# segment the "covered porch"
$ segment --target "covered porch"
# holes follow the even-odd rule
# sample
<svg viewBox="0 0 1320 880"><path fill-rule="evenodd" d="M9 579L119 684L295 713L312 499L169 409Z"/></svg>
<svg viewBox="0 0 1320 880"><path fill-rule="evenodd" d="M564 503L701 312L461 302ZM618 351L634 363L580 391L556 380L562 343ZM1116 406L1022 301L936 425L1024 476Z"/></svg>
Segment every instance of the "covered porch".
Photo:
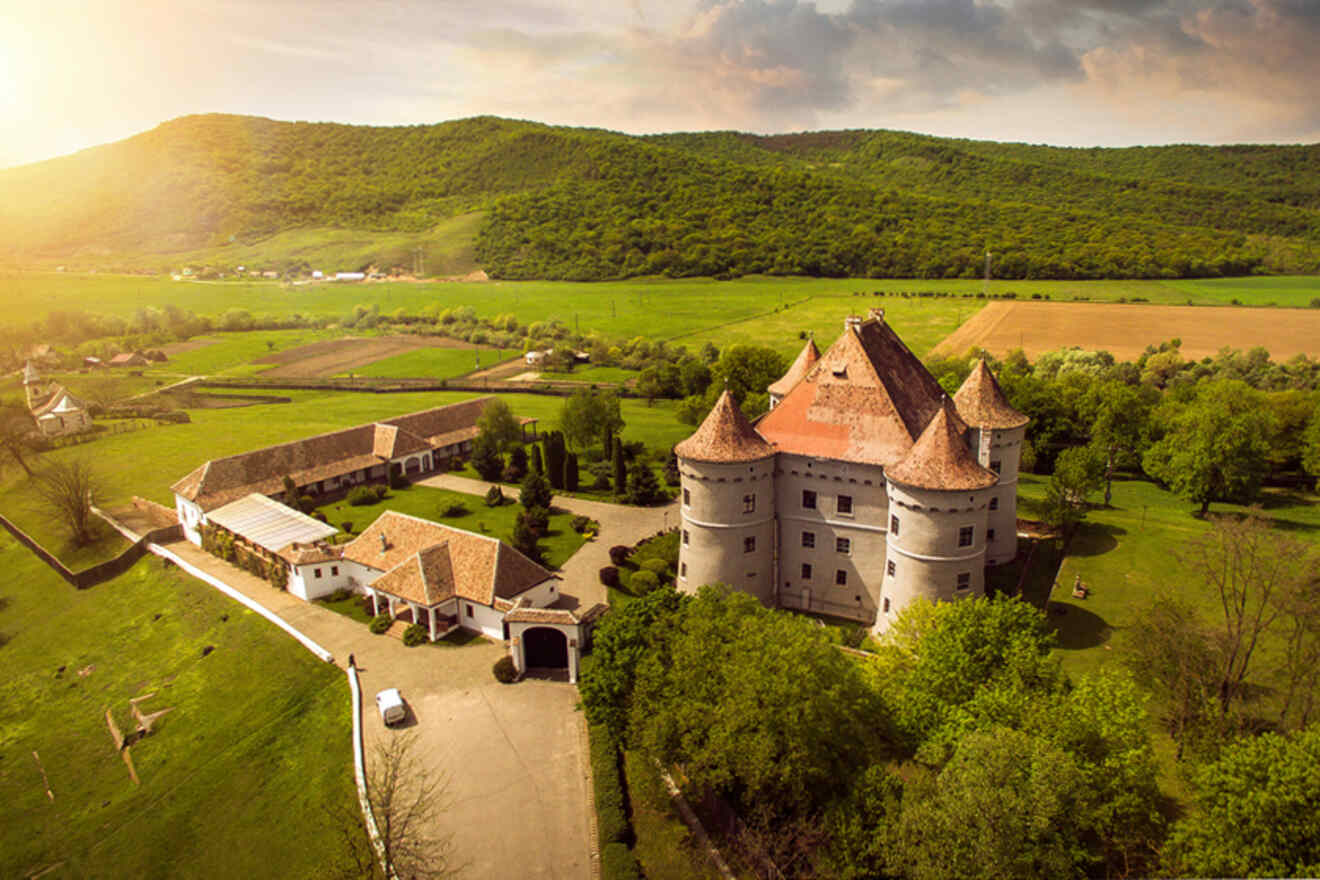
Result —
<svg viewBox="0 0 1320 880"><path fill-rule="evenodd" d="M436 641L459 627L457 600L452 597L435 605L425 605L416 601L367 586L365 590L371 602L374 615L386 614L392 619L414 624L419 623L427 627L430 641Z"/></svg>

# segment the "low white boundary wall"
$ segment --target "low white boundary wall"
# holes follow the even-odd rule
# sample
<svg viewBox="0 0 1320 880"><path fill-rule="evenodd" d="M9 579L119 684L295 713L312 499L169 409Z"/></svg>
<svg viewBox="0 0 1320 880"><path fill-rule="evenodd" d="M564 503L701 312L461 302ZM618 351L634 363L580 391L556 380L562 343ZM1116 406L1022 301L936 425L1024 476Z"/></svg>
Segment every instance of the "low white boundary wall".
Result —
<svg viewBox="0 0 1320 880"><path fill-rule="evenodd" d="M365 819L368 832L379 861L384 868L386 863L384 843L381 838L368 795L362 729L361 696L356 667L350 666L346 672L352 695L353 739L353 746L355 770L355 780L361 809ZM397 874L391 868L387 871L389 880L398 880Z"/></svg>
<svg viewBox="0 0 1320 880"><path fill-rule="evenodd" d="M218 579L197 568L167 549L156 544L149 544L148 548L152 553L173 562L190 575L207 583L250 610L260 615L282 629L323 661L329 663L334 659L332 654L277 615Z"/></svg>

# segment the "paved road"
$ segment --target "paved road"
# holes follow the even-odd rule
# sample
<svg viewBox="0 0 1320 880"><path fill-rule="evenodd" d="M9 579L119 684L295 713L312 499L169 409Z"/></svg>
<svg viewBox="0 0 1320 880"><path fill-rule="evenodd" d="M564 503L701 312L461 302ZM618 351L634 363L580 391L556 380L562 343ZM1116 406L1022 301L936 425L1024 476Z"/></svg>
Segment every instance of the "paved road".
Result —
<svg viewBox="0 0 1320 880"><path fill-rule="evenodd" d="M477 878L585 878L591 876L590 813L593 801L588 785L584 727L575 686L537 679L504 686L492 679L491 666L505 651L504 645L481 639L460 647L434 645L408 648L394 638L372 635L363 624L282 591L182 540L168 545L171 551L265 606L334 654L341 667L352 652L359 668L364 698L364 734L369 768L375 744L399 733L385 728L374 710L373 695L386 687L399 687L409 704L410 720L402 729L414 731L427 766L448 777L448 804L441 831L452 835L456 860L466 876ZM584 545L562 568L561 606L586 608L608 599L597 572L609 563L609 545L632 544L678 522L677 504L645 509L560 497L555 505L601 522L600 537ZM453 475L426 478L421 483L483 496L489 484Z"/></svg>

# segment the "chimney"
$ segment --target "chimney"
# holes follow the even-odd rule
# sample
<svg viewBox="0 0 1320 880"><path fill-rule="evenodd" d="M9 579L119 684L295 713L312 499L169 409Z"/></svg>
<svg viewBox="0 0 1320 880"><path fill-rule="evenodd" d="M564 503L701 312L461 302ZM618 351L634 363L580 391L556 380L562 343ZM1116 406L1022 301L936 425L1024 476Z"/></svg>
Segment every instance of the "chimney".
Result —
<svg viewBox="0 0 1320 880"><path fill-rule="evenodd" d="M381 548L381 553L383 554L387 552L389 548L389 545L385 534L383 531L379 533Z"/></svg>
<svg viewBox="0 0 1320 880"><path fill-rule="evenodd" d="M884 322L885 309L881 308L871 308L869 311L870 318L882 323Z"/></svg>
<svg viewBox="0 0 1320 880"><path fill-rule="evenodd" d="M856 333L860 328L863 319L859 316L854 315L850 315L845 318L844 325L846 331L851 330Z"/></svg>

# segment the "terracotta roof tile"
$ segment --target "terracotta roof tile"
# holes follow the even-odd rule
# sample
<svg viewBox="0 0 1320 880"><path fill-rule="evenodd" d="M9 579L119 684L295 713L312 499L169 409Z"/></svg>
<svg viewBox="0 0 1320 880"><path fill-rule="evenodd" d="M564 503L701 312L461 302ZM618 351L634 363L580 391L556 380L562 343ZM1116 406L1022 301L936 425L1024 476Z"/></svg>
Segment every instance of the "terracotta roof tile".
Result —
<svg viewBox="0 0 1320 880"><path fill-rule="evenodd" d="M954 401L960 414L968 424L979 428L1008 429L1023 427L1029 422L1029 418L1013 408L983 359L978 361L968 378L964 381L954 396Z"/></svg>
<svg viewBox="0 0 1320 880"><path fill-rule="evenodd" d="M784 376L769 386L767 390L770 394L782 397L788 393L806 374L819 358L820 354L813 339L809 339Z"/></svg>
<svg viewBox="0 0 1320 880"><path fill-rule="evenodd" d="M456 580L447 542L423 549L377 579L371 586L375 589L428 607L437 605L455 597Z"/></svg>
<svg viewBox="0 0 1320 880"><path fill-rule="evenodd" d="M998 475L978 464L966 444L964 437L966 428L959 418L951 401L946 397L938 411L905 458L886 469L886 477L895 482L921 489L948 491L967 491L988 488L998 482Z"/></svg>
<svg viewBox="0 0 1320 880"><path fill-rule="evenodd" d="M35 419L57 411L62 412L77 412L86 410L85 404L71 394L62 386L56 385L48 400L31 412Z"/></svg>
<svg viewBox="0 0 1320 880"><path fill-rule="evenodd" d="M335 546L318 543L307 543L295 542L279 550L277 555L294 565L311 564L338 560L342 558L342 548Z"/></svg>
<svg viewBox="0 0 1320 880"><path fill-rule="evenodd" d="M877 313L870 320L850 319L844 333L838 339L774 409L758 422L758 431L780 451L888 466L905 456L918 435L938 409L944 393L936 380Z"/></svg>
<svg viewBox="0 0 1320 880"><path fill-rule="evenodd" d="M676 455L689 460L713 462L742 462L763 459L774 454L774 448L763 439L751 425L738 407L729 391L725 390L717 401L713 409L694 434L675 446Z"/></svg>

